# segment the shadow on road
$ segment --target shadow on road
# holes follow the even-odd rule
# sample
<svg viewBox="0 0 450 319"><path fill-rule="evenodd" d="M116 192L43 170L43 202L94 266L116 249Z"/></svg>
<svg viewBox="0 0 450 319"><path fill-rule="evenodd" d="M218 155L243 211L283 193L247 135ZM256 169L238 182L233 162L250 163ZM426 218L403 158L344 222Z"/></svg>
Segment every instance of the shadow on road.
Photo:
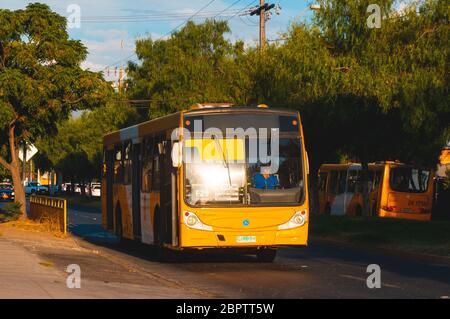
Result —
<svg viewBox="0 0 450 319"><path fill-rule="evenodd" d="M278 268L284 271L291 271L296 268L288 265L315 263L319 263L326 267L334 267L341 264L356 266L364 271L369 264L378 264L384 272L389 272L414 279L429 279L450 285L450 264L431 264L395 256L388 256L346 247L339 247L316 243L313 240L307 248L285 248L279 249L278 257L273 265L262 264L261 267ZM95 212L81 212L77 218L77 210L72 210L69 215L70 224L69 229L72 233L95 245L103 247L147 261L158 262L162 261L172 263L201 264L232 263L244 263L257 264L256 256L230 250L218 250L172 251L164 250L161 254L161 250L156 247L129 240L121 240L101 227L101 215Z"/></svg>

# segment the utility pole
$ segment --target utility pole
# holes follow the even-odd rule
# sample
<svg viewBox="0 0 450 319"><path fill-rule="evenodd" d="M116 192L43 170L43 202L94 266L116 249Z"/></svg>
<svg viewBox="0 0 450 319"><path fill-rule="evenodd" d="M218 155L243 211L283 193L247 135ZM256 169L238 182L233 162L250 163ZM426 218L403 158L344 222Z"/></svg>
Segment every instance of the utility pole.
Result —
<svg viewBox="0 0 450 319"><path fill-rule="evenodd" d="M265 23L268 18L270 18L271 14L270 10L276 7L275 4L269 4L265 3L265 0L260 0L260 5L249 12L250 16L257 15L260 17L259 28L259 36L260 52L264 52L266 45L266 36ZM280 6L277 6L276 10L278 10Z"/></svg>
<svg viewBox="0 0 450 319"><path fill-rule="evenodd" d="M265 0L260 0L260 9L261 7L260 14L260 20L259 33L260 51L263 52L264 52L266 44L266 40L265 23Z"/></svg>

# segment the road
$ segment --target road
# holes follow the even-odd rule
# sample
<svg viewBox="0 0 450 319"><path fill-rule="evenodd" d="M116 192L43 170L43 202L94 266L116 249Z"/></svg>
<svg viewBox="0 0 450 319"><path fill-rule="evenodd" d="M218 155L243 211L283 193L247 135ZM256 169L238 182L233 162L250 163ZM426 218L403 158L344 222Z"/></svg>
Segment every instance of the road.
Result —
<svg viewBox="0 0 450 319"><path fill-rule="evenodd" d="M450 298L450 265L431 264L354 250L347 248L338 248L312 242L307 248L284 248L279 250L279 255L273 264L259 264L253 256L187 253L182 254L181 258L175 263L160 263L155 259L152 247L126 244L120 244L116 238L102 229L100 225L101 216L97 211L80 208L69 208L70 231L104 252L117 263L125 263L132 268L135 274L151 274L164 282L182 287L201 297L210 298ZM365 281L369 275L366 271L369 264L378 264L381 269L381 288L369 289ZM127 276L132 281L132 276Z"/></svg>

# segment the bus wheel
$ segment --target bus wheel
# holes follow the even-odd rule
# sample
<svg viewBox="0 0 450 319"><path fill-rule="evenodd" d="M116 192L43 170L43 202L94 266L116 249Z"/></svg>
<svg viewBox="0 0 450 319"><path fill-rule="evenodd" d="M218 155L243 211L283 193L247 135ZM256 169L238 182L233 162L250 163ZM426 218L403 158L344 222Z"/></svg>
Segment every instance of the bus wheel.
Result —
<svg viewBox="0 0 450 319"><path fill-rule="evenodd" d="M259 262L265 263L269 263L273 262L276 257L277 251L277 249L275 248L262 248L264 249L259 249L256 254L257 260Z"/></svg>

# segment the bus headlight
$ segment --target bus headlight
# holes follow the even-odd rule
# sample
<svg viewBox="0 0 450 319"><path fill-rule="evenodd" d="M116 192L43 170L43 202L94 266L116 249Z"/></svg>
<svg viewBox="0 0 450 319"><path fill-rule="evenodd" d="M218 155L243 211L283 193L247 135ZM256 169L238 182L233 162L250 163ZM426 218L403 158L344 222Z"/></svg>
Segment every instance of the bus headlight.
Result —
<svg viewBox="0 0 450 319"><path fill-rule="evenodd" d="M303 226L306 223L307 219L307 211L305 210L297 212L296 212L292 218L286 223L279 225L278 228L279 230L283 230L295 228Z"/></svg>
<svg viewBox="0 0 450 319"><path fill-rule="evenodd" d="M198 217L194 213L185 211L187 212L184 213L184 222L187 227L194 229L209 231L211 231L213 230L212 226L206 225L202 223Z"/></svg>
<svg viewBox="0 0 450 319"><path fill-rule="evenodd" d="M192 227L193 226L198 222L198 218L194 215L192 214L188 216L186 220L187 225Z"/></svg>

